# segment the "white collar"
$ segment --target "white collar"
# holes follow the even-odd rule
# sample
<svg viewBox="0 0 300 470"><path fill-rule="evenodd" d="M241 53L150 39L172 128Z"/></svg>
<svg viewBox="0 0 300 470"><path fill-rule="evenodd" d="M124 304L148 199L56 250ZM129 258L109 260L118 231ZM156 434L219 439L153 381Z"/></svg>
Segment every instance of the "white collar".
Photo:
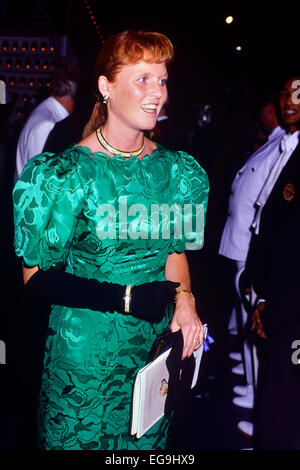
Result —
<svg viewBox="0 0 300 470"><path fill-rule="evenodd" d="M299 140L299 134L300 130L298 130L291 134L290 133L285 135L282 140L281 143L281 147L282 151L287 151L294 150L298 144Z"/></svg>

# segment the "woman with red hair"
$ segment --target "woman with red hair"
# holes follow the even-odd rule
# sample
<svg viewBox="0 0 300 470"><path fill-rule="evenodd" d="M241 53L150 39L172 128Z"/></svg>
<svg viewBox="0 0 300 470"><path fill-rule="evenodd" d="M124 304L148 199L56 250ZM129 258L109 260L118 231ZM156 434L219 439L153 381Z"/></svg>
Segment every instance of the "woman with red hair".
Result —
<svg viewBox="0 0 300 470"><path fill-rule="evenodd" d="M91 118L85 127L82 140L59 154L39 154L28 163L14 189L16 254L23 258L24 283L31 294L48 300L52 305L46 347L40 400L38 433L40 448L69 450L161 449L165 446L169 417L164 417L139 440L130 435L130 410L133 384L137 371L144 365L151 346L157 335L169 326L172 331L181 330L184 342L182 357L189 357L203 342L203 326L196 311L185 252L186 244L195 249L201 248L203 241L203 223L193 230L191 224L205 214L209 189L206 173L191 156L183 152L170 151L144 136L144 132L154 128L159 113L167 98L167 66L173 61L173 48L169 38L159 33L125 31L105 41L100 51L96 69L98 96ZM188 205L193 211L186 214L183 210ZM178 219L185 229L177 228ZM158 217L159 210L168 208Z"/></svg>

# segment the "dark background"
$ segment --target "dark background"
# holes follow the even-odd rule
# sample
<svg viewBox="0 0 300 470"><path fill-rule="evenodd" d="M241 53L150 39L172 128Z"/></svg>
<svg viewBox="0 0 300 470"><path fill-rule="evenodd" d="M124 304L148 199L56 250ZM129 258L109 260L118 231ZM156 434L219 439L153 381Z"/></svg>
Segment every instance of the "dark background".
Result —
<svg viewBox="0 0 300 470"><path fill-rule="evenodd" d="M217 253L220 236L225 220L231 182L235 171L252 151L257 119L257 106L261 97L277 88L282 79L291 73L299 75L299 19L297 3L259 2L144 1L119 2L96 0L42 0L38 1L0 0L0 36L27 36L43 34L56 35L68 38L69 54L65 59L77 59L83 67L90 69L102 44L107 36L126 29L142 29L162 32L169 36L175 47L175 61L170 72L169 89L170 101L169 110L176 134L190 123L190 119L199 117L199 106L208 104L213 106L213 116L210 125L200 128L190 153L196 157L209 175L211 188L204 248L199 252L189 254L194 291L198 302L197 308L203 321L208 321L215 343L204 365L204 383L199 384L198 397L205 397L191 401L186 421L178 423L175 439L179 448L214 449L239 449L250 444L238 439L234 424L242 417L231 406L232 378L227 353L233 347L226 335L226 325L232 304L233 270L221 263ZM42 357L43 337L47 323L47 317L44 310L27 306L23 295L20 263L14 255L11 193L15 154L18 133L10 127L6 159L9 167L0 195L0 247L1 251L0 288L0 339L6 343L7 363L0 365L0 449L25 449L34 447L35 407ZM234 16L234 22L228 26L224 19L229 15ZM235 47L242 46L239 53Z"/></svg>
<svg viewBox="0 0 300 470"><path fill-rule="evenodd" d="M101 44L101 39L88 13L88 6L92 12L97 25L104 39L111 34L129 28L159 31L168 35L174 44L175 50L174 80L176 83L173 93L184 92L186 100L201 101L221 101L227 98L249 100L262 89L273 87L279 76L287 70L299 66L297 51L299 36L298 28L299 22L297 3L230 1L213 2L187 1L144 2L140 1L114 2L95 0L49 0L39 1L1 0L0 5L0 28L4 31L41 31L68 35L77 56L82 63L93 60ZM233 24L227 25L224 20L228 14L234 17ZM241 53L235 50L236 45L242 47Z"/></svg>

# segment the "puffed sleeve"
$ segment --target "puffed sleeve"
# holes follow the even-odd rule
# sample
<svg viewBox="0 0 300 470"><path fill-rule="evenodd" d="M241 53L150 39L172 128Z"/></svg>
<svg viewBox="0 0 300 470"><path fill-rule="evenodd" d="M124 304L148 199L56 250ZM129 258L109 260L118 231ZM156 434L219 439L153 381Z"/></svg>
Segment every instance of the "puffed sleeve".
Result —
<svg viewBox="0 0 300 470"><path fill-rule="evenodd" d="M186 250L198 250L202 248L204 241L204 231L208 200L209 188L209 183L207 175L204 170L192 156L184 152L178 152L178 173L177 194L178 198L177 203L178 211L174 221L174 237L173 242L170 248L170 253L175 251L180 253Z"/></svg>
<svg viewBox="0 0 300 470"><path fill-rule="evenodd" d="M42 269L47 269L51 266L65 264L68 253L83 201L84 192L78 169L78 162L71 155L43 153L29 160L15 186L13 192L15 236L15 250L18 257L22 257L24 265L31 267L37 265Z"/></svg>

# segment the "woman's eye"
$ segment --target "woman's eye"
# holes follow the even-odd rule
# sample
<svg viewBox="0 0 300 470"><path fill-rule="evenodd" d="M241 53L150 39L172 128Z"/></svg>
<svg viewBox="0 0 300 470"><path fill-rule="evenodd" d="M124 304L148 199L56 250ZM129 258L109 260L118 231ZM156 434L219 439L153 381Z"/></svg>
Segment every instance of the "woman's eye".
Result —
<svg viewBox="0 0 300 470"><path fill-rule="evenodd" d="M142 77L138 79L139 82L144 83L146 82L147 78L148 77Z"/></svg>
<svg viewBox="0 0 300 470"><path fill-rule="evenodd" d="M160 83L163 87L164 86L167 84L167 79L162 79L161 81L160 79Z"/></svg>

